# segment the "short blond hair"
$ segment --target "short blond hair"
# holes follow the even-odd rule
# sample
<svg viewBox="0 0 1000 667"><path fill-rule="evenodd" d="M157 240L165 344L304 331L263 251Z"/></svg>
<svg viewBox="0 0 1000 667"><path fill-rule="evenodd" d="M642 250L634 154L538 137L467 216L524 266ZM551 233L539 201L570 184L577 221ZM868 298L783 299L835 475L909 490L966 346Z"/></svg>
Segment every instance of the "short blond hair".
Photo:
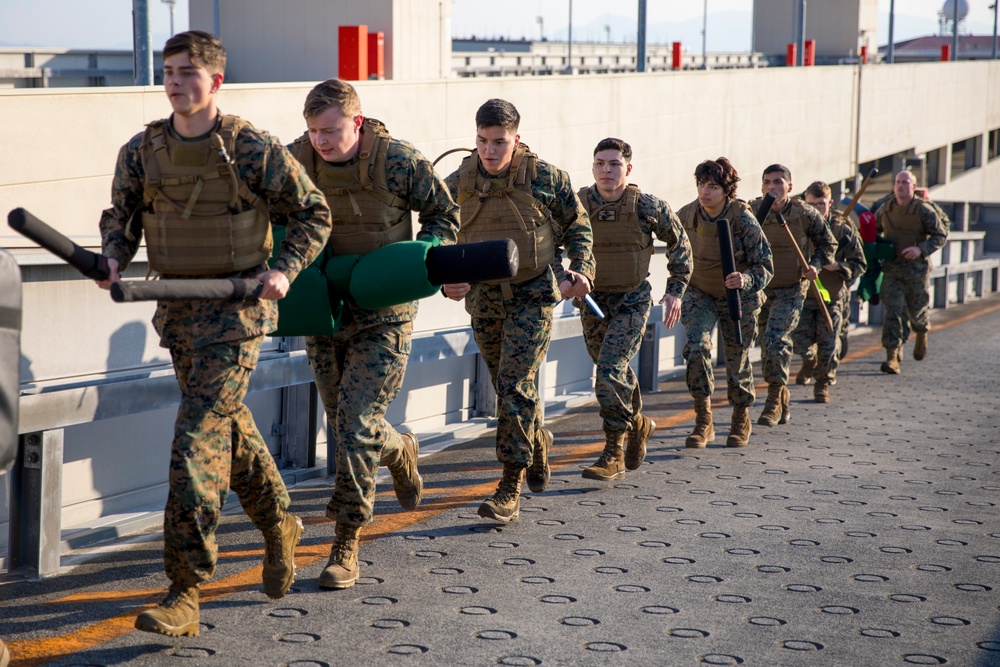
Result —
<svg viewBox="0 0 1000 667"><path fill-rule="evenodd" d="M331 108L336 108L346 117L353 117L362 113L360 99L355 89L348 83L336 78L332 78L317 84L307 95L302 115L307 119L313 118Z"/></svg>
<svg viewBox="0 0 1000 667"><path fill-rule="evenodd" d="M831 189L827 183L820 181L815 181L808 186L805 191L805 195L810 195L814 197L826 200L828 199L832 199L832 193Z"/></svg>

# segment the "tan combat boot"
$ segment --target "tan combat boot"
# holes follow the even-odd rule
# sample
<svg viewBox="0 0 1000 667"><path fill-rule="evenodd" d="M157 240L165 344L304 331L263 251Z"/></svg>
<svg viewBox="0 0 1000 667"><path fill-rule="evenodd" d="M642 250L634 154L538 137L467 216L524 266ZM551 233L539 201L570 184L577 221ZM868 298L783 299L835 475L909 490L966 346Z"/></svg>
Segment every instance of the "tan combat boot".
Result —
<svg viewBox="0 0 1000 667"><path fill-rule="evenodd" d="M645 458L647 449L646 444L656 426L655 422L639 412L632 420L632 429L628 432L625 450L624 463L627 470L636 470L641 466Z"/></svg>
<svg viewBox="0 0 1000 667"><path fill-rule="evenodd" d="M919 361L924 359L928 351L928 332L918 333L915 334L915 342L913 350L913 358Z"/></svg>
<svg viewBox="0 0 1000 667"><path fill-rule="evenodd" d="M505 465L503 474L494 495L483 502L478 509L477 513L481 517L495 520L505 524L517 520L519 516L519 507L521 480L524 469Z"/></svg>
<svg viewBox="0 0 1000 667"><path fill-rule="evenodd" d="M716 436L713 421L711 406L711 402L709 398L695 398L695 405L696 419L694 431L686 438L685 445L688 448L704 448L709 444L713 444Z"/></svg>
<svg viewBox="0 0 1000 667"><path fill-rule="evenodd" d="M802 356L802 364L794 382L799 385L805 385L810 383L813 379L813 375L816 365L816 358L812 356Z"/></svg>
<svg viewBox="0 0 1000 667"><path fill-rule="evenodd" d="M816 403L830 403L830 398L829 387L831 383L823 380L818 380L814 389L814 399Z"/></svg>
<svg viewBox="0 0 1000 667"><path fill-rule="evenodd" d="M385 465L390 471L393 481L394 492L402 509L409 511L414 509L421 503L423 483L417 468L419 445L417 438L413 433L406 433L401 436L403 444L401 448L392 452L381 461L379 465Z"/></svg>
<svg viewBox="0 0 1000 667"><path fill-rule="evenodd" d="M901 348L895 347L886 347L887 355L886 361L881 364L881 372L889 374L900 374L900 362Z"/></svg>
<svg viewBox="0 0 1000 667"><path fill-rule="evenodd" d="M532 455L532 464L527 468L525 477L530 490L535 493L540 493L544 491L550 479L550 470L548 458L554 439L552 431L540 427L536 432L535 442Z"/></svg>
<svg viewBox="0 0 1000 667"><path fill-rule="evenodd" d="M758 424L771 427L775 426L779 421L782 415L782 401L784 385L774 383L768 385L768 393L763 410L757 421Z"/></svg>
<svg viewBox="0 0 1000 667"><path fill-rule="evenodd" d="M749 415L748 408L734 407L731 426L729 435L727 439L727 447L746 447L749 443L749 437L751 433L751 422Z"/></svg>
<svg viewBox="0 0 1000 667"><path fill-rule="evenodd" d="M294 581L295 573L294 551L300 541L304 525L299 517L286 513L281 522L274 527L264 532L265 542L265 552L262 577L264 593L273 599L279 599L285 595Z"/></svg>
<svg viewBox="0 0 1000 667"><path fill-rule="evenodd" d="M319 576L319 584L321 588L338 590L348 588L355 584L359 575L358 556L360 527L338 522L335 529L335 536L331 549L331 555L326 566Z"/></svg>
<svg viewBox="0 0 1000 667"><path fill-rule="evenodd" d="M135 620L135 628L142 631L162 634L174 637L189 636L198 636L200 619L199 608L199 595L197 586L186 587L173 583L164 599L155 606L140 613Z"/></svg>
<svg viewBox="0 0 1000 667"><path fill-rule="evenodd" d="M624 453L623 448L626 435L624 431L607 431L605 448L596 463L585 469L582 473L583 478L605 481L621 480L625 475Z"/></svg>

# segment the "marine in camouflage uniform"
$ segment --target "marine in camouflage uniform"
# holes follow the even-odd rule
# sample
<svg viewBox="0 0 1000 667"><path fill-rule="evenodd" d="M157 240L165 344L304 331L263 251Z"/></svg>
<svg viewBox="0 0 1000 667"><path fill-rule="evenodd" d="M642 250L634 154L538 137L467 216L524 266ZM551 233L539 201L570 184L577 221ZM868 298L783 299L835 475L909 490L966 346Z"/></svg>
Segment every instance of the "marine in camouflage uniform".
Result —
<svg viewBox="0 0 1000 667"><path fill-rule="evenodd" d="M760 318L763 375L768 384L768 394L763 411L758 419L758 424L769 426L790 421L790 394L787 387L792 353L791 333L798 324L810 280L815 279L822 267L833 262L836 240L823 218L817 211L800 200L788 197L792 187L790 171L782 165L776 164L765 168L762 178L762 193L772 192L776 199L770 213L761 223L761 227L772 249L775 275L765 291L766 301L761 309ZM809 269L803 269L793 242L802 250L812 243L812 253L807 259ZM754 212L759 208L762 198L758 198L749 204ZM777 213L781 213L787 224L787 232L778 222Z"/></svg>
<svg viewBox="0 0 1000 667"><path fill-rule="evenodd" d="M132 138L119 152L112 187L112 205L100 218L103 252L114 270L110 279L99 284L106 289L134 258L145 230L151 267L165 278L184 279L231 277L261 280L261 297L238 301L159 301L152 321L162 346L169 349L182 395L171 450L168 497L164 517L164 564L172 589L157 607L138 615L137 628L172 635L198 634L198 585L214 575L217 557L215 534L229 489L233 488L253 524L265 534L264 591L272 597L284 596L294 577L293 549L303 531L300 519L286 513L290 500L279 472L243 401L264 335L276 329L276 303L300 271L319 255L330 231L330 213L324 199L297 162L271 135L233 117L218 115L214 95L221 83L225 57L219 40L198 30L171 37L164 49L164 82L175 113ZM230 225L229 220L255 219L253 232L262 235L243 250L240 245L203 252L215 239L202 230L210 225ZM267 209L288 219L288 231L274 267L266 268L271 245ZM150 230L173 230L194 244L178 246ZM227 271L229 257L243 265ZM251 232L232 232L237 243ZM134 214L142 225L129 224Z"/></svg>
<svg viewBox="0 0 1000 667"><path fill-rule="evenodd" d="M627 180L632 168L632 148L621 139L607 138L598 143L594 151L593 172L596 184L580 190L579 197L588 213L594 233L594 253L597 269L592 297L604 313L603 319L578 300L586 349L596 365L595 387L606 437L605 447L596 463L582 471L585 478L609 481L623 478L626 470L636 470L645 458L646 443L656 424L641 413L642 401L637 379L630 363L640 347L652 302L650 284L647 279L650 260L654 253L653 236L666 243L669 277L661 303L665 305L665 321L670 328L679 320L682 300L693 266L690 244L678 218L666 202L640 190Z"/></svg>
<svg viewBox="0 0 1000 667"><path fill-rule="evenodd" d="M815 378L814 401L822 403L829 402L829 388L835 377L841 354L841 333L844 321L849 317L849 310L845 309L845 293L849 296L851 283L865 271L867 264L860 236L852 222L840 213L833 211L830 187L825 183L816 181L805 190L805 201L822 215L838 243L834 263L826 265L818 277L832 300L826 305L834 328L828 329L815 297L810 294L805 300L799 322L792 334L794 352L802 357L802 368L795 382L802 385ZM811 255L811 248L804 250Z"/></svg>
<svg viewBox="0 0 1000 667"><path fill-rule="evenodd" d="M589 292L595 269L590 221L565 172L537 158L521 141L517 132L520 116L512 104L495 98L484 103L477 112L477 152L464 160L461 167L444 180L463 211L459 243L512 237L519 249L518 273L510 280L444 286L447 297L464 301L471 318L475 340L488 367L498 398L496 454L505 469L495 494L480 506L479 515L506 523L518 518L521 477L525 470L529 487L537 493L545 489L549 476L547 457L553 434L542 427L542 406L535 377L549 347L554 306L563 298L581 297ZM570 270L563 269L561 260L563 246L570 260Z"/></svg>
<svg viewBox="0 0 1000 667"><path fill-rule="evenodd" d="M896 249L896 259L882 261L883 280L879 296L885 312L882 333L882 342L888 357L881 367L882 372L897 375L900 371L901 352L904 341L904 325L908 322L916 337L913 352L914 359L921 360L926 356L928 347L929 321L930 255L944 246L947 239L948 227L934 205L914 195L915 189L915 178L909 171L902 171L895 176L894 195L876 212L878 233L893 243Z"/></svg>
<svg viewBox="0 0 1000 667"><path fill-rule="evenodd" d="M700 163L694 172L699 198L681 208L677 213L690 239L694 260L694 270L683 298L681 321L685 329L686 341L683 351L686 367L686 384L695 402L696 424L685 445L690 448L702 448L714 442L715 432L711 402L715 387L713 370L712 333L717 323L723 343L726 368L728 402L734 407L727 447L748 446L751 427L748 411L755 401L755 390L749 350L757 334L757 319L763 298L762 291L773 275L771 249L749 207L736 198L737 173L727 159L720 158ZM736 272L724 275L717 225L717 220L729 220ZM727 289L739 289L743 318L736 323L730 314L726 294ZM737 339L737 325L742 338L742 345Z"/></svg>
<svg viewBox="0 0 1000 667"><path fill-rule="evenodd" d="M338 330L332 335L306 337L306 351L334 435L335 485L325 514L337 523L330 560L318 581L323 588L340 589L352 586L357 578L357 545L361 528L372 521L377 471L381 464L389 467L400 506L412 511L421 501L422 480L417 470L418 443L414 433L401 434L384 418L390 404L400 392L411 347L411 336L418 305L416 301L372 310L362 308L347 294ZM331 256L362 255L395 242L412 240L411 210L419 212L418 239L453 245L458 229L458 207L430 163L413 145L391 137L382 122L362 116L360 99L351 84L333 78L316 85L306 98L304 113L309 130L289 148L325 194L334 218L327 253Z"/></svg>

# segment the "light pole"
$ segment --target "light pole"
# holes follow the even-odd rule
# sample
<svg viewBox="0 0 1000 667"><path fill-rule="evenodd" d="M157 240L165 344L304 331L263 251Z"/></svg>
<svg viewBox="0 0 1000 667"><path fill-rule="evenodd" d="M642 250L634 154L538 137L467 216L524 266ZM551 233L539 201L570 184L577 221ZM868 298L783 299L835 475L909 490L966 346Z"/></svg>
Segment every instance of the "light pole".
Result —
<svg viewBox="0 0 1000 667"><path fill-rule="evenodd" d="M895 0L890 0L890 10L889 17L888 36L887 59L889 64L894 64L894 10Z"/></svg>
<svg viewBox="0 0 1000 667"><path fill-rule="evenodd" d="M708 70L707 59L707 8L708 0L704 0L703 9L702 49L702 55L703 59L702 64L702 69Z"/></svg>
<svg viewBox="0 0 1000 667"><path fill-rule="evenodd" d="M544 20L543 16L536 16L536 20L539 26L540 34L540 41L544 41L545 38L544 33Z"/></svg>
<svg viewBox="0 0 1000 667"><path fill-rule="evenodd" d="M568 42L568 56L566 74L573 74L572 49L572 0L568 0L569 12Z"/></svg>
<svg viewBox="0 0 1000 667"><path fill-rule="evenodd" d="M174 12L175 8L176 0L160 0L165 4L169 6L170 19L169 28L169 36L173 36L175 34L174 27Z"/></svg>
<svg viewBox="0 0 1000 667"><path fill-rule="evenodd" d="M998 19L998 12L1000 12L1000 2L993 2L995 3L989 7L994 10L994 17L993 38L991 58L995 60L997 56Z"/></svg>
<svg viewBox="0 0 1000 667"><path fill-rule="evenodd" d="M611 43L611 26L607 24L604 27L606 34L606 39L607 43Z"/></svg>

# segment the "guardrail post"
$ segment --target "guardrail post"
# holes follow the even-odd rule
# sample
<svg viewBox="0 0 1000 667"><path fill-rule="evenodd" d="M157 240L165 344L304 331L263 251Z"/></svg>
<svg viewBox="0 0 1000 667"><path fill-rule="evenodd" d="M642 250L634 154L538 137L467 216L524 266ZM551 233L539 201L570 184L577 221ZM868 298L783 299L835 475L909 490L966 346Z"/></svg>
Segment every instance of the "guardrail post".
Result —
<svg viewBox="0 0 1000 667"><path fill-rule="evenodd" d="M58 573L60 567L62 466L63 462L63 429L29 433L19 436L18 458L11 470L11 506L9 571L24 568L34 570L40 578Z"/></svg>
<svg viewBox="0 0 1000 667"><path fill-rule="evenodd" d="M650 393L658 391L659 373L659 344L658 321L646 324L639 352L639 371L638 376L640 392Z"/></svg>

